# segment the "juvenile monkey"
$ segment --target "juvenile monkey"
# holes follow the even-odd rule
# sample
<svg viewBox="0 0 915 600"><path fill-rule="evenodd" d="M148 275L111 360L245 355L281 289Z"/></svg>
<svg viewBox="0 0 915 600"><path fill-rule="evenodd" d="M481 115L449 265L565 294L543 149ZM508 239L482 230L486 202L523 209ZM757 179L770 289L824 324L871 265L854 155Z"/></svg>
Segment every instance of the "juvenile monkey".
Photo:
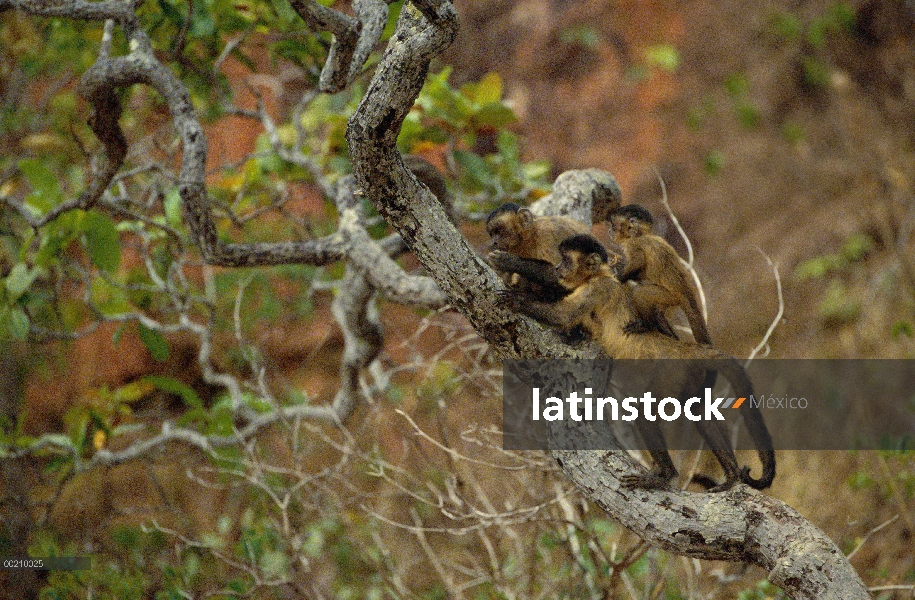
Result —
<svg viewBox="0 0 915 600"><path fill-rule="evenodd" d="M627 332L627 324L634 318L630 290L616 278L611 269L606 249L591 235L576 235L561 242L559 249L561 258L555 272L560 284L570 292L554 303L539 302L517 294L510 297L520 311L536 319L566 329L579 325L583 326L611 357L621 359L686 359L689 368L664 370L654 381L653 390L673 396L696 395L707 371L719 370L728 379L738 396L748 398L754 394L752 384L743 368L731 357L713 348L681 341L654 331L638 334ZM726 490L739 480L756 489L762 489L771 485L775 475L775 459L772 441L759 410L751 404L744 413L747 428L759 454L763 467L762 478L751 478L748 467L740 468L722 428L715 421L697 421L696 426L713 451L725 472L725 482L710 491ZM664 487L678 473L668 454L662 432L656 423L641 419L636 422L655 463L655 469L649 474L626 477L625 483L631 487L655 488Z"/></svg>
<svg viewBox="0 0 915 600"><path fill-rule="evenodd" d="M574 235L590 233L590 228L583 223L567 217L557 216L534 217L531 211L509 201L492 211L486 221L486 229L491 239L490 246L496 251L490 254L490 259L500 251L523 258L538 261L543 272L550 272L560 259L558 247L563 240ZM523 293L547 301L554 301L566 294L565 289L555 283L537 283L532 280L524 281L510 270L504 270L498 265L493 265L504 272L506 283Z"/></svg>
<svg viewBox="0 0 915 600"><path fill-rule="evenodd" d="M628 326L628 330L634 332L645 331L646 321L657 311L663 312L667 309L679 306L683 309L692 330L693 336L699 344L711 345L711 339L697 299L698 294L687 271L673 247L665 240L651 231L653 220L648 210L639 205L631 204L614 210L610 219L615 242L623 248L626 256L626 264L621 273L620 281L634 280L639 284L632 290L632 303L637 317Z"/></svg>
<svg viewBox="0 0 915 600"><path fill-rule="evenodd" d="M525 281L523 286L515 286L514 290L501 294L508 299L519 292L526 295L532 300L547 303L556 302L570 293L560 282L555 264L544 261L525 258L503 251L491 251L488 257L492 265L498 270L516 275ZM646 330L657 331L672 338L678 339L667 318L658 310L645 320ZM609 247L608 264L614 277L618 279L625 266L624 252L620 246L612 242ZM629 296L626 301L631 303L631 290L624 288Z"/></svg>

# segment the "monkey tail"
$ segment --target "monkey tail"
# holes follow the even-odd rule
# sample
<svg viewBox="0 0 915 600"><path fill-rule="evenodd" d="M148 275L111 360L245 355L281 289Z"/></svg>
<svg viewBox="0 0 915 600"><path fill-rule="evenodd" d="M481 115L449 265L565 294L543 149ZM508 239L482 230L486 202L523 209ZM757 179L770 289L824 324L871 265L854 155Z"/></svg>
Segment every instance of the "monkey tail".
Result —
<svg viewBox="0 0 915 600"><path fill-rule="evenodd" d="M743 467L740 474L742 482L755 489L760 490L771 486L775 476L775 454L772 440L759 408L750 401L743 414L747 429L757 449L763 469L761 479L755 479L751 476L749 467ZM737 396L749 399L754 396L753 386L744 368L734 358L728 357L717 361L717 367L731 384Z"/></svg>
<svg viewBox="0 0 915 600"><path fill-rule="evenodd" d="M697 294L693 293L687 293L686 297L689 309L685 311L689 323L696 342L705 345L710 345L712 344L705 320L703 319L701 310L696 299ZM705 376L703 383L703 388L713 389L717 378L717 372L713 370L707 370Z"/></svg>
<svg viewBox="0 0 915 600"><path fill-rule="evenodd" d="M705 345L710 345L712 344L705 320L696 298L697 293L686 293L685 296L687 301L688 309L684 311L696 342ZM690 292L694 291L690 289Z"/></svg>

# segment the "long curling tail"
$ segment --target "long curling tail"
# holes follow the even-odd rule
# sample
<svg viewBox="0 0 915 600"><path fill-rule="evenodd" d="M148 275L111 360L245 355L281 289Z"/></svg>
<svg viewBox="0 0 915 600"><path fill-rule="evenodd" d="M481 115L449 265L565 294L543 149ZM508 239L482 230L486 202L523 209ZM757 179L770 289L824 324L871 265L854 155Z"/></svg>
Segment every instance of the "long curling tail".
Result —
<svg viewBox="0 0 915 600"><path fill-rule="evenodd" d="M744 467L741 471L741 481L755 489L760 490L771 486L775 476L775 454L772 440L759 408L750 401L754 394L752 383L743 367L734 358L728 357L718 361L718 369L731 384L737 397L747 398L743 414L746 426L751 438L756 446L763 469L761 479L755 479L751 476L749 467Z"/></svg>
<svg viewBox="0 0 915 600"><path fill-rule="evenodd" d="M709 333L695 294L689 293L685 295L687 302L688 310L684 310L695 340L698 344L708 345L712 344Z"/></svg>

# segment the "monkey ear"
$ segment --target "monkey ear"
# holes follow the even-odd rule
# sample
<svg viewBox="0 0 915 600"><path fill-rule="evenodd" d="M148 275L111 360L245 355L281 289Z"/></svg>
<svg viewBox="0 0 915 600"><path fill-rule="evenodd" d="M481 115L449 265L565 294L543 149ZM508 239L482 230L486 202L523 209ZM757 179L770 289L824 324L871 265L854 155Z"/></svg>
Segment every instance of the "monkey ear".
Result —
<svg viewBox="0 0 915 600"><path fill-rule="evenodd" d="M525 227L529 227L533 224L534 216L530 210L526 208L520 208L517 213L519 218L521 222Z"/></svg>
<svg viewBox="0 0 915 600"><path fill-rule="evenodd" d="M585 261L585 265L587 269L593 272L599 269L600 265L603 261L600 255L596 253L591 253L586 256Z"/></svg>
<svg viewBox="0 0 915 600"><path fill-rule="evenodd" d="M616 265L619 261L619 256L615 254L610 254L608 257L607 265L612 267Z"/></svg>

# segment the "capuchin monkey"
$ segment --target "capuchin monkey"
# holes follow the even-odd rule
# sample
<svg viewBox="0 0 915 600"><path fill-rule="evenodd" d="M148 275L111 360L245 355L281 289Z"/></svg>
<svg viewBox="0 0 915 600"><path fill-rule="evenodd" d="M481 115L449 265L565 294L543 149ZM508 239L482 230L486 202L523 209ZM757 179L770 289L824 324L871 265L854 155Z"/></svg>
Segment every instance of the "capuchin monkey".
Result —
<svg viewBox="0 0 915 600"><path fill-rule="evenodd" d="M495 251L490 256L492 262L493 254L500 251L526 259L538 261L545 272L549 271L560 261L559 245L563 240L574 235L590 233L590 228L583 223L567 217L555 216L535 217L530 210L520 207L517 203L510 202L504 204L492 211L486 220L486 228L490 238L490 247ZM547 301L556 301L566 294L566 290L556 283L538 283L533 280L519 277L510 270L503 269L498 265L493 265L502 272L504 281L521 293Z"/></svg>
<svg viewBox="0 0 915 600"><path fill-rule="evenodd" d="M631 280L638 283L632 291L632 302L637 318L627 325L629 331L636 333L647 330L646 322L656 313L679 306L683 309L692 330L693 336L699 344L711 345L711 340L698 301L698 294L686 269L673 247L665 240L652 232L653 219L647 209L639 205L631 204L619 208L612 212L610 218L614 240L625 251L626 263L619 278L622 283Z"/></svg>
<svg viewBox="0 0 915 600"><path fill-rule="evenodd" d="M682 359L685 366L681 369L666 369L653 380L651 389L661 397L669 396L686 398L698 395L706 372L720 371L731 384L739 398L754 396L752 384L742 366L731 357L711 347L685 342L655 331L634 334L626 329L634 317L632 290L618 280L611 266L623 257L616 254L609 258L605 248L592 236L579 234L563 240L559 245L560 260L553 276L568 294L554 302L539 301L511 289L503 295L518 310L538 320L566 330L581 325L610 357L620 359ZM740 481L758 490L770 487L775 475L775 457L772 441L759 409L751 405L744 413L747 428L759 454L763 469L762 477L754 480L747 467L740 468L723 428L716 421L698 421L695 426L709 445L725 472L725 483L712 487L709 491L724 491ZM662 432L657 423L640 418L636 423L655 463L655 468L648 474L628 476L622 481L629 487L664 488L678 472L671 460ZM541 266L534 264L528 274L536 275Z"/></svg>

